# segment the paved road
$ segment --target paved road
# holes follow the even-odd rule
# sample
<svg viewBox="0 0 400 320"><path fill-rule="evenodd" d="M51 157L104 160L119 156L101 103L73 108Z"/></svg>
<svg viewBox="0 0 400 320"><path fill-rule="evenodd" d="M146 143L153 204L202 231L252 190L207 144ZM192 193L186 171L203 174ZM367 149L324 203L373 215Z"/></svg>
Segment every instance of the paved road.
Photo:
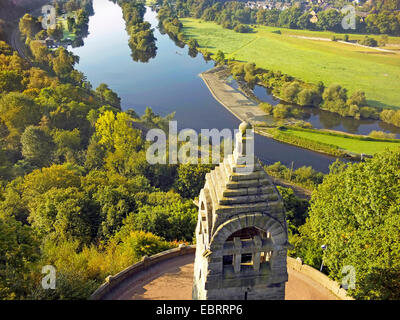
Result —
<svg viewBox="0 0 400 320"><path fill-rule="evenodd" d="M309 190L293 184L282 179L276 177L270 176L270 178L275 186L280 186L293 189L295 195L298 197L305 199L310 200L311 198L312 191Z"/></svg>
<svg viewBox="0 0 400 320"><path fill-rule="evenodd" d="M20 37L20 33L18 29L19 28L15 28L12 33L11 38L11 45L15 51L16 50L18 52L19 56L26 60L29 64L30 63L30 59L25 53L24 46L25 45L21 43Z"/></svg>
<svg viewBox="0 0 400 320"><path fill-rule="evenodd" d="M25 45L20 39L21 35L19 30L18 23L17 25L12 32L11 37L11 45L18 53L22 58L28 61L28 63L32 63L30 57L26 54L26 50ZM40 16L41 14L41 8L43 7L40 7L28 12L26 12L36 17Z"/></svg>
<svg viewBox="0 0 400 320"><path fill-rule="evenodd" d="M194 255L185 255L162 262L146 271L140 273L132 277L108 294L104 299L113 300L190 300L191 298L193 275L193 265ZM288 269L289 279L286 285L286 300L337 300L338 298L327 289L323 287L308 277L292 269Z"/></svg>

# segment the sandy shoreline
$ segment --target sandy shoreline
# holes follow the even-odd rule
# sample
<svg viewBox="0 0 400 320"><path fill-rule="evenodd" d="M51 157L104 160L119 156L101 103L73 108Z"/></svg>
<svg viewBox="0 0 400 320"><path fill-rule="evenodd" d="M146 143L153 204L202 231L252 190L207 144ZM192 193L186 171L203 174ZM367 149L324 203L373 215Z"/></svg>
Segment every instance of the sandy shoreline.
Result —
<svg viewBox="0 0 400 320"><path fill-rule="evenodd" d="M246 121L253 125L261 124L268 120L266 113L259 108L257 103L251 100L242 93L228 85L223 78L223 74L227 73L225 67L216 67L204 72L199 75L202 79L215 99L241 121Z"/></svg>

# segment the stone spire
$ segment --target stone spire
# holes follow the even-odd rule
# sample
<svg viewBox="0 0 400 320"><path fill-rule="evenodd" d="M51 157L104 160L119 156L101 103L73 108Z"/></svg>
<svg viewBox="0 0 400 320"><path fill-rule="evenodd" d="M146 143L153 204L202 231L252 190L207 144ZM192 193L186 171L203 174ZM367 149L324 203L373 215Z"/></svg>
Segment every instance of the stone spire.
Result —
<svg viewBox="0 0 400 320"><path fill-rule="evenodd" d="M233 154L229 156L212 171L206 175L205 187L200 191L198 224L196 230L196 251L193 298L199 299L284 299L285 280L287 282L286 259L288 243L287 238L286 219L282 201L279 194L260 164L255 158L252 148L254 144L254 135L249 124L243 122L239 127Z"/></svg>

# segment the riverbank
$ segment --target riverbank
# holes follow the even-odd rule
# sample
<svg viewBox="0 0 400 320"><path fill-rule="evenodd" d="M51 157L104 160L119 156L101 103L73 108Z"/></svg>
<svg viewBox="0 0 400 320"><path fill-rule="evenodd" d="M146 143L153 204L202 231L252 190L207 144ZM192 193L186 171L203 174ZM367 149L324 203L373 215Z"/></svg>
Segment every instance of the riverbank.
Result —
<svg viewBox="0 0 400 320"><path fill-rule="evenodd" d="M321 153L339 157L359 159L364 155L372 156L374 153L382 151L388 148L392 148L400 146L400 141L395 139L375 139L367 136L344 134L321 130L293 128L285 128L281 130L272 126L266 127L266 123L270 122L270 117L259 107L257 103L238 90L233 88L228 84L227 80L230 74L227 66L219 66L199 74L215 99L241 121L247 121L254 127L256 133L276 140L280 142L286 143Z"/></svg>
<svg viewBox="0 0 400 320"><path fill-rule="evenodd" d="M234 130L240 123L237 117L215 99L199 74L213 67L214 62L205 60L199 53L196 57L188 55L187 47L181 48L166 34L162 34L157 27L159 23L157 13L148 9L145 16L145 20L151 23L157 42L157 55L147 63L135 62L131 56L131 51L128 45L129 37L125 29L125 24L120 7L107 0L94 0L94 7L95 15L90 17L89 28L90 35L85 39L84 46L70 49L75 54L81 58L76 68L85 74L94 87L103 82L107 83L111 89L120 96L123 111L133 107L138 115L142 115L147 107L151 107L154 113L164 116L176 111L175 117L179 130L189 128L199 132L203 129L210 129L215 128L219 130L227 128ZM255 138L255 148L256 156L265 164L272 164L279 161L288 166L294 161L294 169L304 166L311 166L316 170L327 173L330 165L336 158L317 153L277 141L257 134ZM110 30L104 29L104 21L112 18L113 26ZM111 53L113 58L109 58Z"/></svg>
<svg viewBox="0 0 400 320"><path fill-rule="evenodd" d="M298 138L299 139L305 139L322 144L327 144L332 146L336 146L348 153L369 155L371 156L378 152L382 152L386 149L395 149L400 147L400 139L395 139L373 138L368 136L354 135L324 130L305 129L293 127L288 127L280 129L280 133Z"/></svg>
<svg viewBox="0 0 400 320"><path fill-rule="evenodd" d="M219 66L204 72L199 75L204 82L215 99L233 114L240 120L249 122L253 126L262 124L268 120L266 113L261 110L258 106L258 104L246 97L244 94L228 85L226 79L229 73L227 67L223 66Z"/></svg>

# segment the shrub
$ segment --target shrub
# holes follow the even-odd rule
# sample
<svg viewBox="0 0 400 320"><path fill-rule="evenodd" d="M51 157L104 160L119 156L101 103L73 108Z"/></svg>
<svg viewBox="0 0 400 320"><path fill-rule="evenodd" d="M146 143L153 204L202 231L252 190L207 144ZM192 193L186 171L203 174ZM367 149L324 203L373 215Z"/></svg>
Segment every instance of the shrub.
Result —
<svg viewBox="0 0 400 320"><path fill-rule="evenodd" d="M357 90L348 98L347 103L349 105L355 105L359 107L366 106L367 104L365 94L363 91L359 90Z"/></svg>
<svg viewBox="0 0 400 320"><path fill-rule="evenodd" d="M314 128L313 127L313 125L309 122L301 120L297 121L296 120L296 124L295 122L294 127L310 129Z"/></svg>
<svg viewBox="0 0 400 320"><path fill-rule="evenodd" d="M253 31L253 29L249 26L241 24L239 24L234 27L234 31L240 33L249 33Z"/></svg>
<svg viewBox="0 0 400 320"><path fill-rule="evenodd" d="M245 71L244 70L244 64L240 63L232 63L231 66L231 72L234 77L241 76L243 75Z"/></svg>
<svg viewBox="0 0 400 320"><path fill-rule="evenodd" d="M388 36L386 35L382 35L378 41L378 45L381 47L385 46L388 42Z"/></svg>
<svg viewBox="0 0 400 320"><path fill-rule="evenodd" d="M281 89L281 97L284 101L289 102L296 103L297 101L297 96L298 94L301 90L300 84L297 82L288 82L284 84Z"/></svg>
<svg viewBox="0 0 400 320"><path fill-rule="evenodd" d="M380 119L385 122L390 122L391 120L394 116L396 112L394 110L386 109L384 110L380 113Z"/></svg>
<svg viewBox="0 0 400 320"><path fill-rule="evenodd" d="M13 50L6 42L2 41L0 41L0 54L8 55L12 55L13 51Z"/></svg>
<svg viewBox="0 0 400 320"><path fill-rule="evenodd" d="M122 237L122 241L119 245L119 250L121 254L131 257L132 261L138 260L145 255L150 256L169 249L173 246L162 238L151 233L146 232L142 231L132 231Z"/></svg>
<svg viewBox="0 0 400 320"><path fill-rule="evenodd" d="M293 107L292 106L290 113L291 111L291 116L297 119L301 119L305 117L305 113L304 112L301 108Z"/></svg>
<svg viewBox="0 0 400 320"><path fill-rule="evenodd" d="M381 131L374 130L369 133L369 135L370 137L384 139L394 139L396 138L396 134L390 133L388 133Z"/></svg>
<svg viewBox="0 0 400 320"><path fill-rule="evenodd" d="M222 63L222 65L225 61L225 54L220 50L219 49L217 53L216 53L214 58L217 63Z"/></svg>
<svg viewBox="0 0 400 320"><path fill-rule="evenodd" d="M274 118L283 119L290 117L292 115L291 110L292 109L290 106L281 104L278 104L273 110L273 114Z"/></svg>
<svg viewBox="0 0 400 320"><path fill-rule="evenodd" d="M378 110L372 107L361 107L360 110L360 114L361 118L368 119L379 119L379 114Z"/></svg>
<svg viewBox="0 0 400 320"><path fill-rule="evenodd" d="M184 34L183 32L179 32L177 36L177 39L180 41L184 41L184 37L185 39Z"/></svg>
<svg viewBox="0 0 400 320"><path fill-rule="evenodd" d="M254 87L255 84L257 80L257 77L256 76L246 72L244 78L244 79L250 87Z"/></svg>
<svg viewBox="0 0 400 320"><path fill-rule="evenodd" d="M322 98L320 92L319 94L318 89L308 89L306 88L299 92L299 93L297 97L297 102L299 105L306 106L318 106L321 102Z"/></svg>
<svg viewBox="0 0 400 320"><path fill-rule="evenodd" d="M307 189L312 190L319 184L322 183L324 175L323 173L316 171L311 167L307 167L305 166L301 167L294 171L279 162L276 162L272 165L264 167L265 171L270 175L279 178L283 179Z"/></svg>
<svg viewBox="0 0 400 320"><path fill-rule="evenodd" d="M269 115L271 115L273 113L273 109L274 109L272 105L266 102L263 102L259 104L259 107L265 112Z"/></svg>
<svg viewBox="0 0 400 320"><path fill-rule="evenodd" d="M400 110L394 111L396 110L384 109L380 114L380 119L383 121L400 127Z"/></svg>
<svg viewBox="0 0 400 320"><path fill-rule="evenodd" d="M328 87L324 89L323 96L322 96L324 100L323 109L325 109L332 112L335 112L343 116L345 116L347 112L347 108L346 104L347 98L347 90L339 85L337 84L333 84Z"/></svg>
<svg viewBox="0 0 400 320"><path fill-rule="evenodd" d="M354 117L355 119L359 119L360 117L359 107L356 105L353 104L349 106L347 112L345 114L348 116Z"/></svg>
<svg viewBox="0 0 400 320"><path fill-rule="evenodd" d="M371 37L365 36L363 40L359 41L360 44L366 46L372 47L376 47L378 45L377 41L373 38Z"/></svg>

